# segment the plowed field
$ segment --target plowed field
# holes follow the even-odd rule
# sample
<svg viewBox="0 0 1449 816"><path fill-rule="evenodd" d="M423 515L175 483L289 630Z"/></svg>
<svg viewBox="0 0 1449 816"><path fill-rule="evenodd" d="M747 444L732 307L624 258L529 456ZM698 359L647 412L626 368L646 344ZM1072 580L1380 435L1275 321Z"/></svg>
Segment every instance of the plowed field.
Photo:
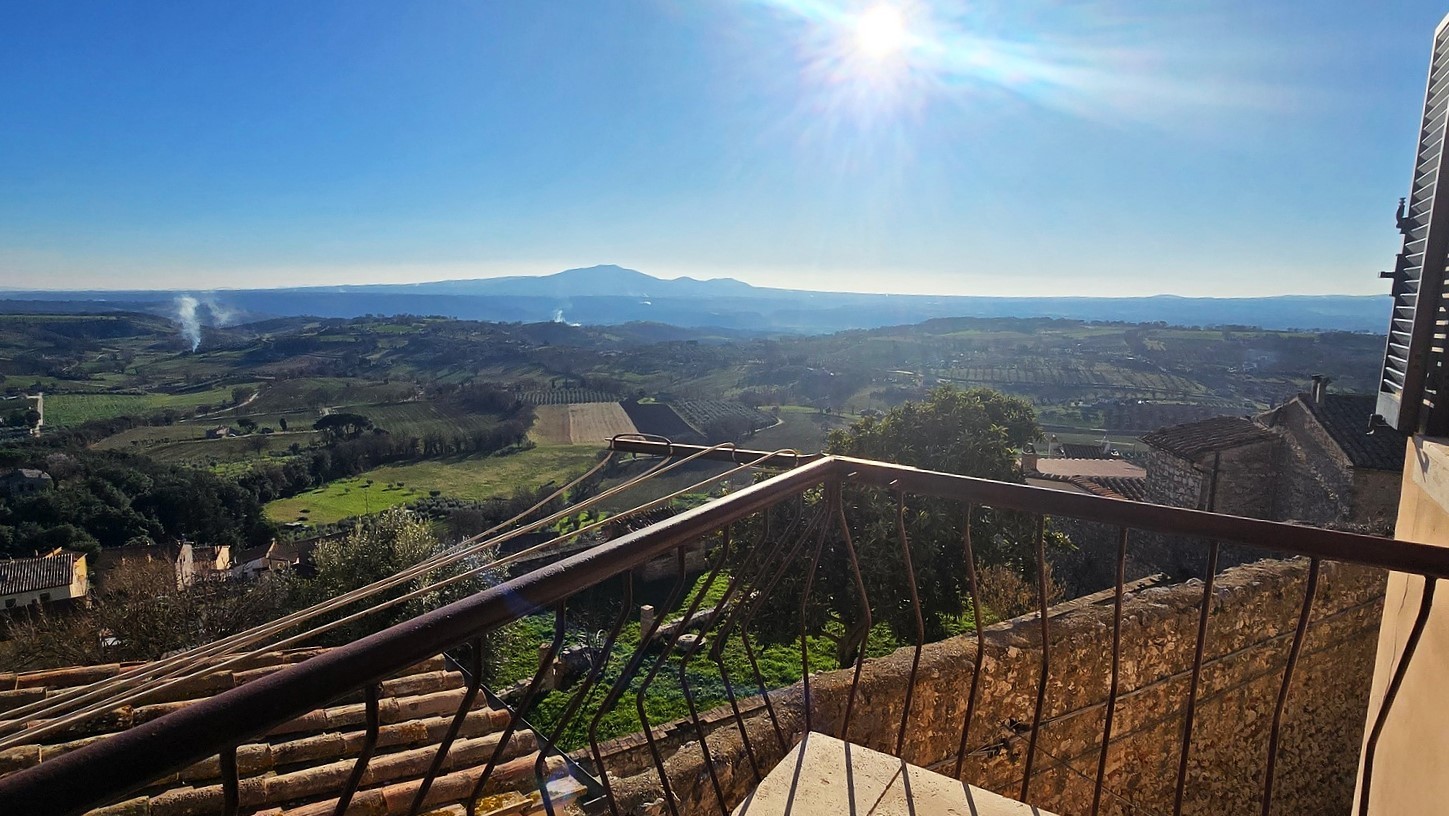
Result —
<svg viewBox="0 0 1449 816"><path fill-rule="evenodd" d="M568 409L570 439L575 444L600 443L616 434L637 433L637 429L618 402L603 403L569 404Z"/></svg>
<svg viewBox="0 0 1449 816"><path fill-rule="evenodd" d="M536 421L530 433L539 444L598 444L617 434L638 432L633 423L618 402L600 403L541 405L536 408Z"/></svg>

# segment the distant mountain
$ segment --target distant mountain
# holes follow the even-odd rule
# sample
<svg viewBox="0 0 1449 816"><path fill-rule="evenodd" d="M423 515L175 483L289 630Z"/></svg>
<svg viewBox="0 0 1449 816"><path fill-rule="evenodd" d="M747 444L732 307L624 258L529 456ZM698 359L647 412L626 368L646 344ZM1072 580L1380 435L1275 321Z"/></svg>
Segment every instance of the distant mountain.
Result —
<svg viewBox="0 0 1449 816"><path fill-rule="evenodd" d="M1263 298L1190 298L1164 295L1131 298L935 296L817 292L752 286L734 279L659 278L612 264L543 275L417 283L220 291L199 295L201 318L256 319L287 316L352 317L368 314L419 314L507 322L557 321L598 325L649 322L690 328L709 327L735 332L814 333L915 323L940 317L1056 317L1097 321L1154 322L1193 326L1241 325L1273 329L1313 329L1379 333L1387 327L1389 296L1287 296ZM184 291L0 291L0 308L69 311L140 309L159 314L173 313Z"/></svg>

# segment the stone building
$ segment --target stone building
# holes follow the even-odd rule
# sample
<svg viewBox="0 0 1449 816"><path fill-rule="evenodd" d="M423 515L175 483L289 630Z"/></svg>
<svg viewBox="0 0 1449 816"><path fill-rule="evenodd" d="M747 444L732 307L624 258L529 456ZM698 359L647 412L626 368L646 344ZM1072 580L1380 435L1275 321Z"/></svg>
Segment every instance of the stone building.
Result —
<svg viewBox="0 0 1449 816"><path fill-rule="evenodd" d="M1250 419L1237 417L1220 417L1164 428L1144 436L1142 440L1147 446L1147 500L1153 503L1259 518L1270 518L1274 508L1271 486L1275 479L1280 441L1279 435Z"/></svg>
<svg viewBox="0 0 1449 816"><path fill-rule="evenodd" d="M1349 523L1377 530L1389 530L1396 515L1406 448L1405 436L1392 428L1381 427L1368 434L1369 419L1376 411L1373 395L1327 394L1327 381L1320 380L1312 394L1302 394L1257 418L1258 423L1281 432L1278 474L1275 486L1273 518L1318 524Z"/></svg>
<svg viewBox="0 0 1449 816"><path fill-rule="evenodd" d="M44 471L28 468L13 468L0 474L0 493L12 498L18 497L51 489L54 485L52 477Z"/></svg>
<svg viewBox="0 0 1449 816"><path fill-rule="evenodd" d="M1374 396L1328 394L1326 378L1315 378L1314 389L1256 417L1222 417L1165 428L1142 437L1147 447L1147 500L1156 503L1265 519L1316 524L1348 524L1387 533L1396 512L1406 437L1389 427L1368 431L1376 403Z"/></svg>

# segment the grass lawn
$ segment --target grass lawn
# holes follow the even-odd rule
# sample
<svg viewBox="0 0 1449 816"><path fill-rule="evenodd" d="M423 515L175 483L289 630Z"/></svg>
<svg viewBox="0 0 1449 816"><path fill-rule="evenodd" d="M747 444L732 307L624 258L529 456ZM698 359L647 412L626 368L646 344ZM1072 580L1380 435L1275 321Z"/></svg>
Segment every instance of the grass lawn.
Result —
<svg viewBox="0 0 1449 816"><path fill-rule="evenodd" d="M580 474L592 465L601 447L594 445L571 445L567 446L544 446L505 456L477 456L427 461L376 468L357 477L335 481L326 486L291 498L274 501L266 506L267 515L277 521L309 521L322 524L334 522L350 516L373 513L425 497L434 489L450 497L477 500L510 495L519 487L536 487L552 481L563 482Z"/></svg>

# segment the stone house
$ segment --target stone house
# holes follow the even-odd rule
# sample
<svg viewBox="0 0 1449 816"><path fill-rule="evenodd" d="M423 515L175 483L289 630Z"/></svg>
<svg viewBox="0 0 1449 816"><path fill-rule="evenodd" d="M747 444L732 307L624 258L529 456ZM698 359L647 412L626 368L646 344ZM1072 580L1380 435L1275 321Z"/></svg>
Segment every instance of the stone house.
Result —
<svg viewBox="0 0 1449 816"><path fill-rule="evenodd" d="M1315 378L1315 389L1255 417L1222 417L1165 428L1142 437L1147 447L1148 500L1156 503L1280 521L1364 526L1381 531L1388 530L1396 513L1406 438L1391 428L1379 428L1369 434L1369 420L1375 412L1375 397L1366 395L1329 394L1326 378Z"/></svg>
<svg viewBox="0 0 1449 816"><path fill-rule="evenodd" d="M23 496L51 489L54 485L52 477L44 471L28 468L12 468L0 474L0 493L12 498Z"/></svg>
<svg viewBox="0 0 1449 816"><path fill-rule="evenodd" d="M1280 435L1248 418L1236 417L1218 417L1160 429L1141 437L1147 448L1147 500L1153 503L1259 518L1270 518L1274 509L1272 485L1276 476Z"/></svg>
<svg viewBox="0 0 1449 816"><path fill-rule="evenodd" d="M1389 530L1396 516L1406 449L1406 437L1392 428L1380 427L1368 434L1369 420L1376 412L1376 398L1371 395L1327 394L1327 380L1320 380L1312 393L1301 395L1255 419L1263 426L1279 431L1284 442L1279 452L1279 475L1275 485L1273 518L1318 524L1348 523L1378 530Z"/></svg>
<svg viewBox="0 0 1449 816"><path fill-rule="evenodd" d="M86 599L90 590L86 559L83 553L58 549L44 556L25 558L0 560L0 606L7 610L22 608L34 603L53 604Z"/></svg>

